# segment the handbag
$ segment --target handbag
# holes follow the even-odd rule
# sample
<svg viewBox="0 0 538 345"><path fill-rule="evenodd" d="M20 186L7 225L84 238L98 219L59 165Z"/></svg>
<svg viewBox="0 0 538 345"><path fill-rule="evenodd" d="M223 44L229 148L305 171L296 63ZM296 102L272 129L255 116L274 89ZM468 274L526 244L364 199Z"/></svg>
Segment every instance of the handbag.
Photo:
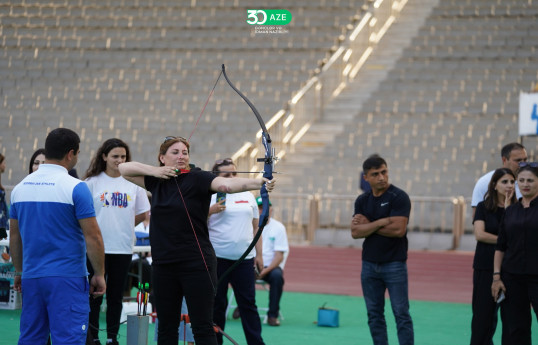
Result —
<svg viewBox="0 0 538 345"><path fill-rule="evenodd" d="M326 308L325 306L326 302L323 306L318 309L318 323L317 321L318 326L327 327L339 327L339 310L331 308Z"/></svg>

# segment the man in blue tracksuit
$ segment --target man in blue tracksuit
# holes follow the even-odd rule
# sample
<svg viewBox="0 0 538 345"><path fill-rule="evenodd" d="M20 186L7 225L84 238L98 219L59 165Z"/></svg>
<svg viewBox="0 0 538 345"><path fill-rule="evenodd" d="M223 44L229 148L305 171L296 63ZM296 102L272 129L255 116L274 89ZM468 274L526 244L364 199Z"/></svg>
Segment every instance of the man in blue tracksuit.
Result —
<svg viewBox="0 0 538 345"><path fill-rule="evenodd" d="M58 128L48 134L45 145L45 161L36 172L29 175L14 188L11 195L10 224L10 249L16 273L14 288L22 293L23 304L20 325L19 345L45 344L50 334L53 344L85 344L88 324L89 306L89 294L100 295L104 294L106 287L104 276L104 248L100 230L96 221L92 197L87 186L84 182L72 177L67 173L77 164L80 139L76 133L66 128ZM88 282L86 264L86 253L89 258L95 271L92 281Z"/></svg>

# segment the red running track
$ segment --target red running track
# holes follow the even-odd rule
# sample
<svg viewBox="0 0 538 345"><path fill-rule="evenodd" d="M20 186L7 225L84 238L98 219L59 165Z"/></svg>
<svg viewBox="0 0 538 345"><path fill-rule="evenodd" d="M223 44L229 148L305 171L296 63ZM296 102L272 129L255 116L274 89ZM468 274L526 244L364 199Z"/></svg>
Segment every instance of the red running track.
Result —
<svg viewBox="0 0 538 345"><path fill-rule="evenodd" d="M294 246L290 248L290 253L285 268L285 290L299 292L322 293L362 296L360 277L361 267L361 249L308 246ZM471 303L472 289L472 264L474 252L442 251L410 251L408 259L409 289L410 299L414 300Z"/></svg>

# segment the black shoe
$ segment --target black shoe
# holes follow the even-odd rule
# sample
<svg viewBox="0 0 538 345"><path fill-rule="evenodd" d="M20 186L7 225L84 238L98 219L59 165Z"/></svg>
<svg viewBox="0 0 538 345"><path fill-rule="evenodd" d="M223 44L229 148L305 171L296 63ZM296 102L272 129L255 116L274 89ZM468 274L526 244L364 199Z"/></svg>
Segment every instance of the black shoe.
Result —
<svg viewBox="0 0 538 345"><path fill-rule="evenodd" d="M237 319L240 318L240 313L238 308L236 307L232 315L233 319Z"/></svg>

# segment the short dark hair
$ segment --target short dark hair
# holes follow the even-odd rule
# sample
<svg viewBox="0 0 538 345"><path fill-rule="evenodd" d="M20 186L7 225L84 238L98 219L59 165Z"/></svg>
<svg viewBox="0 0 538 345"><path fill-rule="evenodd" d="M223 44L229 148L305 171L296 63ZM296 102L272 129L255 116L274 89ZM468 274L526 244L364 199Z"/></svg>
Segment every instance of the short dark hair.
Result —
<svg viewBox="0 0 538 345"><path fill-rule="evenodd" d="M501 157L507 159L507 160L510 159L511 152L515 150L523 150L526 148L521 144L516 142L512 142L512 143L507 144L501 148Z"/></svg>
<svg viewBox="0 0 538 345"><path fill-rule="evenodd" d="M386 162L382 157L377 154L373 154L367 158L363 163L363 174L367 174L369 170L373 169L377 169L381 167L383 165L387 166Z"/></svg>
<svg viewBox="0 0 538 345"><path fill-rule="evenodd" d="M65 128L57 128L50 132L47 137L45 143L45 157L48 159L61 160L72 150L77 154L79 149L80 139L77 133L69 129Z"/></svg>
<svg viewBox="0 0 538 345"><path fill-rule="evenodd" d="M235 164L232 159L233 158L224 158L226 159L222 159L216 160L212 168L211 172L215 174L218 174L220 171L219 167L231 165L235 166Z"/></svg>

